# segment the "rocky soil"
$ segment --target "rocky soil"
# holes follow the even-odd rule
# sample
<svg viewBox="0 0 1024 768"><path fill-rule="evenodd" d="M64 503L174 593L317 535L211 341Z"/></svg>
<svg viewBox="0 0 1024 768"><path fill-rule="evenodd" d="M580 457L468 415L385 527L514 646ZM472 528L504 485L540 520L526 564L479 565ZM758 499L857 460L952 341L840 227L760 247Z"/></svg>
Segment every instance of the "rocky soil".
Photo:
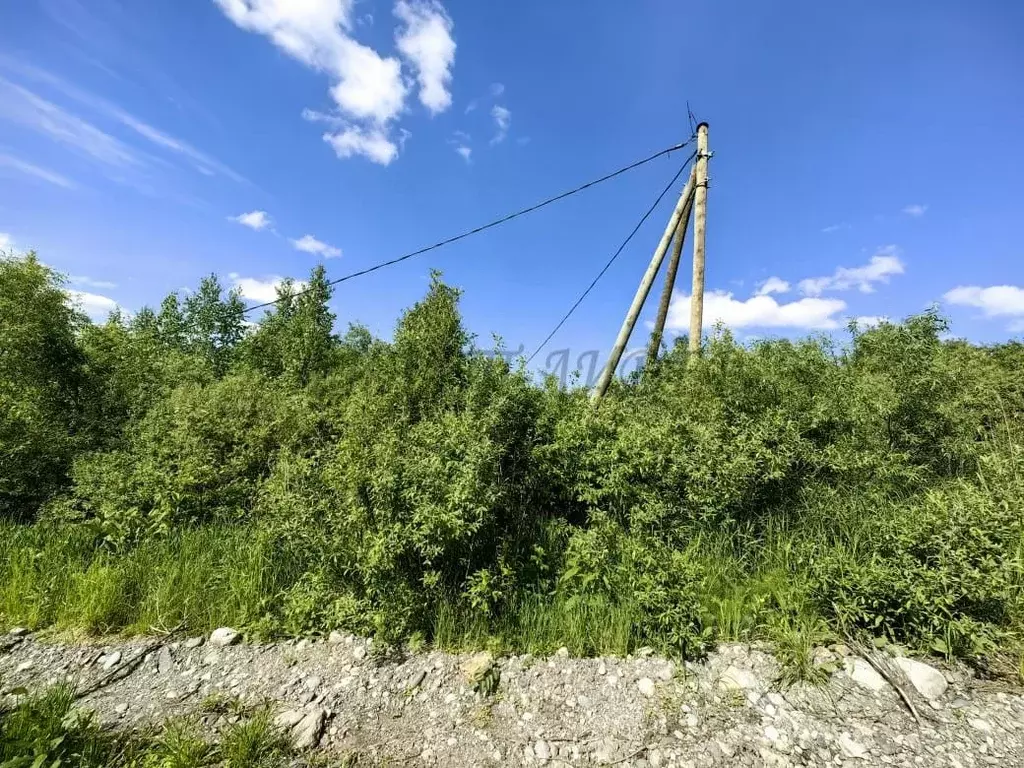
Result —
<svg viewBox="0 0 1024 768"><path fill-rule="evenodd" d="M764 647L722 645L702 663L681 665L643 653L631 658L572 659L564 651L549 659L526 656L455 655L439 652L403 654L385 652L366 640L334 633L329 639L266 645L241 643L238 634L225 628L206 638L121 640L85 645L43 640L19 631L0 639L0 684L4 691L70 681L82 694L82 705L95 710L100 720L121 727L145 726L180 714L198 719L212 736L253 706L271 706L280 725L316 764L472 766L506 765L735 766L1024 766L1024 691L977 679L968 671L871 650L870 661L842 646L817 650L817 661L835 669L825 685L783 685L780 665Z"/></svg>

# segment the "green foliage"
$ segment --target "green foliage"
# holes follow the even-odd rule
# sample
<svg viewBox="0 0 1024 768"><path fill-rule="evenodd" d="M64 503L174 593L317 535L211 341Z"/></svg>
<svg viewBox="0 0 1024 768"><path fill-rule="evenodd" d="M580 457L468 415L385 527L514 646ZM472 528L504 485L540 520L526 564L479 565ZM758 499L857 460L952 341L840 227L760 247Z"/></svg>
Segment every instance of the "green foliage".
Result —
<svg viewBox="0 0 1024 768"><path fill-rule="evenodd" d="M229 623L267 634L302 634L339 628L378 634L385 643L412 637L455 647L517 648L545 654L565 645L576 653L627 653L645 645L688 656L717 640L773 639L793 679L814 679L813 646L830 632L863 631L948 655L982 657L1019 638L1024 627L1024 452L1024 345L981 347L944 339L945 321L934 312L853 333L844 346L826 338L738 343L724 330L714 333L700 357L678 346L649 370L613 386L597 411L583 389L542 381L476 350L459 314L459 293L434 276L426 296L401 317L391 341L376 339L360 326L336 336L326 274L318 267L304 284L284 282L276 305L251 329L243 324L241 302L210 277L182 302L171 294L160 307L92 326L69 306L58 277L30 257L0 264L0 400L0 516L40 521L0 527L0 615L18 623L139 631L185 623L196 630Z"/></svg>

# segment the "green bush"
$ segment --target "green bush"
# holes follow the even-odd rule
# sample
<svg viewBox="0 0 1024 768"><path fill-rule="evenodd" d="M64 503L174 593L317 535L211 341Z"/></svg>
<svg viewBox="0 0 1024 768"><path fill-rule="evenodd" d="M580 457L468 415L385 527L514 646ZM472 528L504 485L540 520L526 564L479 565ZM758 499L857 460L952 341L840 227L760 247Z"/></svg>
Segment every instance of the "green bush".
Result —
<svg viewBox="0 0 1024 768"><path fill-rule="evenodd" d="M1024 345L980 346L945 340L946 322L933 311L835 339L767 340L741 344L719 329L696 357L678 345L648 370L614 384L598 410L585 389L545 380L478 351L459 314L460 295L435 275L425 298L403 314L389 342L358 326L335 336L326 274L315 269L301 294L290 281L280 287L278 305L250 329L243 325L240 300L209 277L183 302L170 295L159 308L94 326L69 307L58 277L30 258L0 264L0 313L4 346L0 374L0 516L40 522L0 528L0 613L5 621L84 627L96 632L237 624L265 634L326 632L336 628L464 646L627 653L643 645L693 655L717 639L775 638L802 679L815 677L810 646L830 633L871 632L923 649L979 658L1020 639L1024 627L1023 430Z"/></svg>

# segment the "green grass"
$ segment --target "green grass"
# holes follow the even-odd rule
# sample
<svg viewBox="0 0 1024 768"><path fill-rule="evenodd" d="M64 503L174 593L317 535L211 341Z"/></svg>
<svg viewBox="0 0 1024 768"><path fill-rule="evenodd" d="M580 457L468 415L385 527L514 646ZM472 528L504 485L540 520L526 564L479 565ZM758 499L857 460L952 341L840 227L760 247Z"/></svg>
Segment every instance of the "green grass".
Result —
<svg viewBox="0 0 1024 768"><path fill-rule="evenodd" d="M174 719L151 731L117 732L99 726L89 711L76 708L71 688L57 686L23 698L9 710L0 709L0 765L4 768L56 768L61 765L79 768L249 768L282 768L289 763L292 750L287 740L272 724L269 713L264 710L255 712L227 730L217 744L201 739L196 723L186 719Z"/></svg>
<svg viewBox="0 0 1024 768"><path fill-rule="evenodd" d="M281 591L297 580L300 573L287 559L276 555L273 543L249 528L209 526L176 531L166 538L147 541L121 554L97 548L91 535L84 528L35 526L0 523L0 612L8 623L37 628L51 626L101 633L118 632L143 633L183 626L196 633L225 625L250 626L258 624Z"/></svg>

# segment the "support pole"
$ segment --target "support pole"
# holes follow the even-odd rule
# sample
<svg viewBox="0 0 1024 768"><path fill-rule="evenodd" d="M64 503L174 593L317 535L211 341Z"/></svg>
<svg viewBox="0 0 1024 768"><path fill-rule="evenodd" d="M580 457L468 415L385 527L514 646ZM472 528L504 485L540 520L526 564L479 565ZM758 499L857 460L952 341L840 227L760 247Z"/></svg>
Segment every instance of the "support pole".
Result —
<svg viewBox="0 0 1024 768"><path fill-rule="evenodd" d="M619 333L608 360L601 374L592 397L593 405L598 405L608 388L651 287L656 277L668 248L677 229L687 202L694 191L694 181L695 177L692 173L690 178L683 190L659 244L643 277Z"/></svg>
<svg viewBox="0 0 1024 768"><path fill-rule="evenodd" d="M705 244L708 174L708 124L703 122L697 126L698 151L695 169L696 176L695 197L694 249L689 346L689 352L699 354L701 350L705 276Z"/></svg>
<svg viewBox="0 0 1024 768"><path fill-rule="evenodd" d="M682 217L676 231L674 247L667 266L665 280L657 315L650 339L645 368L651 367L656 361L659 353L665 325L671 301L686 233L689 225L693 203L692 195L686 202ZM695 185L695 167L691 173L689 185Z"/></svg>

